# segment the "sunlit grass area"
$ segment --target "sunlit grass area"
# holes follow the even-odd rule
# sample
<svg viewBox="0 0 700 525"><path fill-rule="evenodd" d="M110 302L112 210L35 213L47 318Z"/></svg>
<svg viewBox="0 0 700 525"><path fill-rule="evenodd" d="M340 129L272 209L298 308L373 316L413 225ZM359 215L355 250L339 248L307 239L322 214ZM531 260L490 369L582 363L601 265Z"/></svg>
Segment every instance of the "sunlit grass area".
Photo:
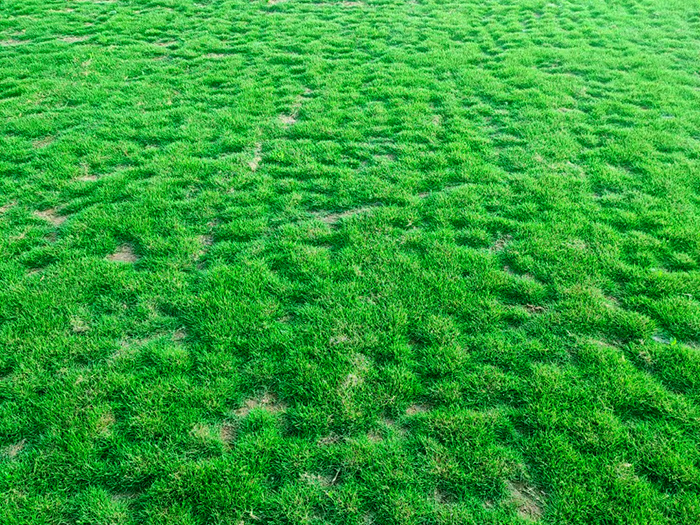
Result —
<svg viewBox="0 0 700 525"><path fill-rule="evenodd" d="M700 524L700 4L687 0L314 0L5 0L0 3L0 523L9 525L472 524Z"/></svg>

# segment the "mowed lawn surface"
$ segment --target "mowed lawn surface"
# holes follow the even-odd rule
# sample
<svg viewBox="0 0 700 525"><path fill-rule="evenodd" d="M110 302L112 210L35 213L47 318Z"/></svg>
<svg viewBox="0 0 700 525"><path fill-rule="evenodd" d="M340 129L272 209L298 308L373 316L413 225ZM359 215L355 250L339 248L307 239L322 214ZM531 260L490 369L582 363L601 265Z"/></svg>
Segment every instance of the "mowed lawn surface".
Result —
<svg viewBox="0 0 700 525"><path fill-rule="evenodd" d="M345 2L317 0L4 0L0 5L0 523L9 525L390 524L700 524L700 4L687 0L366 0Z"/></svg>

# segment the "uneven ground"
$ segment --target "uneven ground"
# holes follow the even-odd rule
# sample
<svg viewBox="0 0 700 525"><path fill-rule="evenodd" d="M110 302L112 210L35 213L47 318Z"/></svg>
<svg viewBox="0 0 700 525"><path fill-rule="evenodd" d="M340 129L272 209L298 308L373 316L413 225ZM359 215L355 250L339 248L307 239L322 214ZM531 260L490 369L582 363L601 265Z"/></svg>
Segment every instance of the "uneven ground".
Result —
<svg viewBox="0 0 700 525"><path fill-rule="evenodd" d="M0 524L524 524L696 524L700 518L700 3L689 0L370 0L353 2L292 0L3 0L0 11Z"/></svg>

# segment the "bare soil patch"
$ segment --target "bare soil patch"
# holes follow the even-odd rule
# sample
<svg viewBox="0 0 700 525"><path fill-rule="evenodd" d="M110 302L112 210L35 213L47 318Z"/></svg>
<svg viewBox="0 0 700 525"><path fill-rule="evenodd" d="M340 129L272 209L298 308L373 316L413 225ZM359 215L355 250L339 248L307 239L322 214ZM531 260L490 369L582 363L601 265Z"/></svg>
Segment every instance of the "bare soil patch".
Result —
<svg viewBox="0 0 700 525"><path fill-rule="evenodd" d="M282 412L287 408L285 404L277 400L277 398L272 394L266 392L263 396L257 399L249 399L245 401L243 406L234 411L234 414L240 417L245 417L253 410L257 408L263 409L269 412L274 413Z"/></svg>
<svg viewBox="0 0 700 525"><path fill-rule="evenodd" d="M63 224L67 219L67 217L59 215L55 208L51 208L41 211L36 211L34 215L48 222L57 227Z"/></svg>
<svg viewBox="0 0 700 525"><path fill-rule="evenodd" d="M300 478L309 484L324 487L329 487L335 485L339 476L340 470L339 470L333 475L323 475L307 473L302 473Z"/></svg>
<svg viewBox="0 0 700 525"><path fill-rule="evenodd" d="M53 137L44 137L44 138L33 141L33 147L37 149L41 149L51 144L56 139Z"/></svg>
<svg viewBox="0 0 700 525"><path fill-rule="evenodd" d="M69 36L60 37L59 40L69 44L82 42L87 40L91 37L87 36L83 36L67 35Z"/></svg>
<svg viewBox="0 0 700 525"><path fill-rule="evenodd" d="M382 441L383 441L383 437L379 433L372 431L370 431L367 435L367 439L372 443L378 443Z"/></svg>
<svg viewBox="0 0 700 525"><path fill-rule="evenodd" d="M425 413L429 411L429 409L427 406L419 404L415 404L408 407L405 412L407 416L412 416L418 414Z"/></svg>
<svg viewBox="0 0 700 525"><path fill-rule="evenodd" d="M491 248L491 251L495 252L499 252L503 251L506 247L512 240L512 236L508 235L500 238L495 242Z"/></svg>
<svg viewBox="0 0 700 525"><path fill-rule="evenodd" d="M107 411L101 415L97 422L96 427L97 433L102 436L106 436L110 435L112 431L112 427L115 423L115 416L111 411Z"/></svg>
<svg viewBox="0 0 700 525"><path fill-rule="evenodd" d="M653 335L652 336L652 340L653 340L658 343L666 345L671 344L672 340L668 335L658 332Z"/></svg>
<svg viewBox="0 0 700 525"><path fill-rule="evenodd" d="M293 125L297 121L299 113L304 101L312 92L311 90L305 88L304 92L297 96L297 97L292 105L290 113L286 114L280 115L279 119L282 124L286 127Z"/></svg>
<svg viewBox="0 0 700 525"><path fill-rule="evenodd" d="M525 304L525 308L529 313L534 314L540 314L545 312L545 308L544 307L530 304Z"/></svg>
<svg viewBox="0 0 700 525"><path fill-rule="evenodd" d="M337 444L341 442L342 438L336 434L332 434L318 439L317 444L322 447Z"/></svg>
<svg viewBox="0 0 700 525"><path fill-rule="evenodd" d="M326 224L332 225L336 225L341 221L348 218L364 213L371 211L381 206L377 204L353 209L342 212L326 214L323 215L319 214L318 217L320 221Z"/></svg>
<svg viewBox="0 0 700 525"><path fill-rule="evenodd" d="M26 446L26 439L22 439L22 440L5 448L5 455L11 460L16 458L19 454Z"/></svg>
<svg viewBox="0 0 700 525"><path fill-rule="evenodd" d="M296 116L294 115L281 115L279 118L281 123L286 126L289 126L295 123L296 123Z"/></svg>
<svg viewBox="0 0 700 525"><path fill-rule="evenodd" d="M81 317L76 315L70 318L70 322L73 333L78 334L87 333L90 329L90 327L86 321L86 320Z"/></svg>
<svg viewBox="0 0 700 525"><path fill-rule="evenodd" d="M226 423L221 426L219 435L221 440L225 443L230 443L234 440L236 432L235 427L236 426Z"/></svg>
<svg viewBox="0 0 700 525"><path fill-rule="evenodd" d="M533 522L539 520L543 514L544 498L544 493L535 487L521 481L507 482L507 489L512 499L516 506L518 514L522 519Z"/></svg>
<svg viewBox="0 0 700 525"><path fill-rule="evenodd" d="M0 41L0 47L11 47L23 45L24 45L30 42L26 40L9 39L4 40Z"/></svg>
<svg viewBox="0 0 700 525"><path fill-rule="evenodd" d="M131 245L127 244L122 244L114 253L107 256L107 260L115 262L132 263L138 261L138 257L135 253Z"/></svg>
<svg viewBox="0 0 700 525"><path fill-rule="evenodd" d="M248 165L253 172L257 171L258 168L262 159L262 142L257 142L253 151L253 156L251 160Z"/></svg>
<svg viewBox="0 0 700 525"><path fill-rule="evenodd" d="M433 495L434 498L437 503L443 505L447 505L454 504L455 500L453 496L443 490L436 488Z"/></svg>

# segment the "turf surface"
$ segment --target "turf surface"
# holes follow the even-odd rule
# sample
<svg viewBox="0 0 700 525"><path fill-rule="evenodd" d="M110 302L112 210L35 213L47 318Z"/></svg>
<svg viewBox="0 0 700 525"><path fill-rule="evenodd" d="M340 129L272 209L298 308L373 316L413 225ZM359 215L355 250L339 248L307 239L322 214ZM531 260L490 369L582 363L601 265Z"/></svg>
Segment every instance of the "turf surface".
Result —
<svg viewBox="0 0 700 525"><path fill-rule="evenodd" d="M368 0L364 1L160 0L5 0L0 3L0 524L524 524L700 524L700 3L688 0Z"/></svg>

